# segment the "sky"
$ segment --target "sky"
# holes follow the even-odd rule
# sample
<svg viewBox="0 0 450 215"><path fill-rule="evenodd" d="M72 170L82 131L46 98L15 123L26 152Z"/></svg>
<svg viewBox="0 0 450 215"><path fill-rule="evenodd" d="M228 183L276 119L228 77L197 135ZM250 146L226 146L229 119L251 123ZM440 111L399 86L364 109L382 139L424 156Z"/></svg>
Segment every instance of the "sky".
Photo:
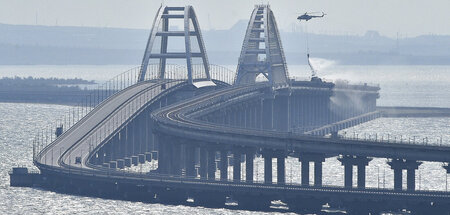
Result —
<svg viewBox="0 0 450 215"><path fill-rule="evenodd" d="M215 29L227 29L233 26L238 20L248 20L255 4L269 3L276 17L279 28L284 31L299 31L305 28L305 24L297 22L296 18L300 13L315 11L322 11L328 14L322 19L309 21L307 26L308 32L326 34L361 35L370 30L378 31L382 35L392 37L411 37L430 34L441 35L450 35L450 0L274 0L270 1L264 0L175 0L0 0L0 23L7 24L15 24L61 26L81 26L150 29L156 12L161 3L168 6L193 5L199 20L202 30Z"/></svg>

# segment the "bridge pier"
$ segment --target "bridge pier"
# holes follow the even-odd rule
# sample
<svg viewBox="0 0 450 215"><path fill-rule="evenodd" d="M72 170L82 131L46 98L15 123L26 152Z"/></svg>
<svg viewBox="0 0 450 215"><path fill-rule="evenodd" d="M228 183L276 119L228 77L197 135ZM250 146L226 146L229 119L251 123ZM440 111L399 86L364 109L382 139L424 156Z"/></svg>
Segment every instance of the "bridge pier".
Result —
<svg viewBox="0 0 450 215"><path fill-rule="evenodd" d="M254 168L254 160L255 150L253 149L247 149L246 152L245 162L246 164L246 182L253 183L253 178L254 172L253 174Z"/></svg>
<svg viewBox="0 0 450 215"><path fill-rule="evenodd" d="M215 180L216 165L215 160L216 150L213 148L211 147L207 149L208 157L208 175L208 179L211 180Z"/></svg>
<svg viewBox="0 0 450 215"><path fill-rule="evenodd" d="M186 152L185 159L185 163L186 175L189 177L196 177L195 166L195 147L191 144L185 144L185 154Z"/></svg>
<svg viewBox="0 0 450 215"><path fill-rule="evenodd" d="M344 165L345 172L344 175L344 187L348 188L352 188L353 186L353 166L357 166L357 188L360 189L365 189L366 177L366 167L368 164L372 159L372 158L363 157L359 156L345 155L337 159Z"/></svg>
<svg viewBox="0 0 450 215"><path fill-rule="evenodd" d="M405 168L407 171L407 190L410 191L414 191L415 189L415 172L422 163L417 161L412 160L396 159L392 159L392 160L388 162L388 163L394 171L394 190L402 190L402 172Z"/></svg>
<svg viewBox="0 0 450 215"><path fill-rule="evenodd" d="M285 183L285 160L286 154L282 151L276 151L264 149L262 151L262 155L264 159L264 183L270 184L273 182L272 178L273 176L272 159L275 158L277 159L277 183Z"/></svg>
<svg viewBox="0 0 450 215"><path fill-rule="evenodd" d="M264 183L269 184L273 183L272 182L272 160L273 152L267 150L263 150L262 152L262 156L264 159Z"/></svg>
<svg viewBox="0 0 450 215"><path fill-rule="evenodd" d="M241 156L242 152L241 149L233 149L233 181L238 182L240 182L241 178Z"/></svg>
<svg viewBox="0 0 450 215"><path fill-rule="evenodd" d="M155 138L158 145L159 150L158 153L158 172L161 174L169 174L171 161L170 156L171 158L170 153L171 151L169 147L170 147L168 143L167 138L162 135L156 135Z"/></svg>
<svg viewBox="0 0 450 215"><path fill-rule="evenodd" d="M171 149L171 162L170 174L177 175L181 175L181 144L180 144L174 141L176 140L173 140L169 143L171 144L168 144Z"/></svg>
<svg viewBox="0 0 450 215"><path fill-rule="evenodd" d="M221 150L220 153L220 179L224 181L228 180L228 151L226 150Z"/></svg>
<svg viewBox="0 0 450 215"><path fill-rule="evenodd" d="M133 146L133 140L132 135L133 137L131 123L127 125L125 129L126 135L125 134L126 138L125 139L126 148L125 152L127 158L128 157L132 156L134 151Z"/></svg>
<svg viewBox="0 0 450 215"><path fill-rule="evenodd" d="M201 147L200 150L200 165L199 174L202 179L207 179L207 151L205 147Z"/></svg>
<svg viewBox="0 0 450 215"><path fill-rule="evenodd" d="M119 152L120 148L119 146L120 144L119 139L119 135L117 134L113 136L111 140L112 146L112 153L111 158L112 160L116 160L120 158Z"/></svg>
<svg viewBox="0 0 450 215"><path fill-rule="evenodd" d="M277 184L284 184L285 182L285 157L284 155L280 155L278 156L277 157Z"/></svg>
<svg viewBox="0 0 450 215"><path fill-rule="evenodd" d="M322 164L325 160L325 159L324 155L320 154L312 153L300 153L299 156L299 160L301 163L301 182L302 186L309 186L310 174L309 175L310 167L310 162L314 162L314 186L322 186Z"/></svg>
<svg viewBox="0 0 450 215"><path fill-rule="evenodd" d="M121 158L127 157L126 156L126 129L122 129L118 134L119 148L119 152L118 156Z"/></svg>

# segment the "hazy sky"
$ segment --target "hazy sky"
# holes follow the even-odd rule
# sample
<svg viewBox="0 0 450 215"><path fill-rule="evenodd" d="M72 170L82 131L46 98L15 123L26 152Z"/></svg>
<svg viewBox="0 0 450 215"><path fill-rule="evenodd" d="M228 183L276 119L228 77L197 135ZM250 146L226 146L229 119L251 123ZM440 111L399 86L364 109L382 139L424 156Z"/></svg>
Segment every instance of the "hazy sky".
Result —
<svg viewBox="0 0 450 215"><path fill-rule="evenodd" d="M34 25L36 21L40 25L117 27L149 29L157 9L162 2L166 5L172 6L179 5L193 5L199 18L201 29L227 29L241 19L248 19L255 4L268 2L267 0L189 0L183 1L177 0L40 0L0 0L0 23L13 24L29 24ZM415 36L423 34L443 34L450 35L450 0L271 0L270 5L275 14L279 27L286 31L291 31L295 29L300 29L304 26L296 21L296 16L307 11L323 11L328 14L323 20L315 20L308 22L308 28L310 32L333 34L363 34L368 30L377 30L383 35L394 37L398 32L400 36Z"/></svg>

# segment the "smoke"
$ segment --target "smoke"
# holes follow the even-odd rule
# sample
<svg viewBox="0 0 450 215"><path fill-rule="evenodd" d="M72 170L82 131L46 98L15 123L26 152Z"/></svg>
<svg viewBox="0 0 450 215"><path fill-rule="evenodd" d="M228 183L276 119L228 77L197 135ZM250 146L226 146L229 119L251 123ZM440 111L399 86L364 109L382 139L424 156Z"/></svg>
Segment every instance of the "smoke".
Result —
<svg viewBox="0 0 450 215"><path fill-rule="evenodd" d="M319 77L321 76L321 71L323 71L329 69L329 68L334 66L338 64L337 63L336 61L320 58L309 58L311 64L314 69Z"/></svg>

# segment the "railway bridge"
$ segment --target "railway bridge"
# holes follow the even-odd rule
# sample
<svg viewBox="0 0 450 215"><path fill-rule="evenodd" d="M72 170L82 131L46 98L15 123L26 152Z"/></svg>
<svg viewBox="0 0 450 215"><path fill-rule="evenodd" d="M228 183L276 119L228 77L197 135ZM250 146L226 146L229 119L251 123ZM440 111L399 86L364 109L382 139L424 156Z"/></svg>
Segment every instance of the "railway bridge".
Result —
<svg viewBox="0 0 450 215"><path fill-rule="evenodd" d="M198 21L192 7L160 7L154 21L141 66L113 78L58 122L57 132L48 129L39 133L34 142L34 163L41 171L40 185L54 189L104 197L178 204L185 204L187 199L193 199L195 204L211 207L223 207L231 199L241 208L255 210L270 210L272 200L281 200L288 210L303 213L319 213L327 207L338 208L351 214L378 214L384 211L410 211L414 214L448 214L450 210L450 193L415 190L415 172L423 161L442 162L449 172L450 147L435 145L416 145L388 140L347 139L338 136L337 131L381 117L376 108L379 86L336 84L314 78L309 81L297 81L289 77L280 37L273 12L268 5L257 5L251 14L236 74L222 67L209 64ZM394 189L366 188L366 167L373 158L386 158L394 173ZM341 187L324 186L322 182L323 164L326 158L337 158L344 167L345 184ZM288 184L286 178L286 159L296 158L301 164L301 177ZM264 159L264 180L255 180L255 160L258 156ZM185 52L171 50L169 44L173 37L184 38ZM183 23L184 31L169 31L169 23L177 20ZM129 171L139 165L152 165L151 171ZM407 187L402 186L402 170L407 170ZM357 187L353 186L353 166L357 166ZM184 65L174 65L170 62L183 62ZM313 162L313 175L309 174Z"/></svg>

